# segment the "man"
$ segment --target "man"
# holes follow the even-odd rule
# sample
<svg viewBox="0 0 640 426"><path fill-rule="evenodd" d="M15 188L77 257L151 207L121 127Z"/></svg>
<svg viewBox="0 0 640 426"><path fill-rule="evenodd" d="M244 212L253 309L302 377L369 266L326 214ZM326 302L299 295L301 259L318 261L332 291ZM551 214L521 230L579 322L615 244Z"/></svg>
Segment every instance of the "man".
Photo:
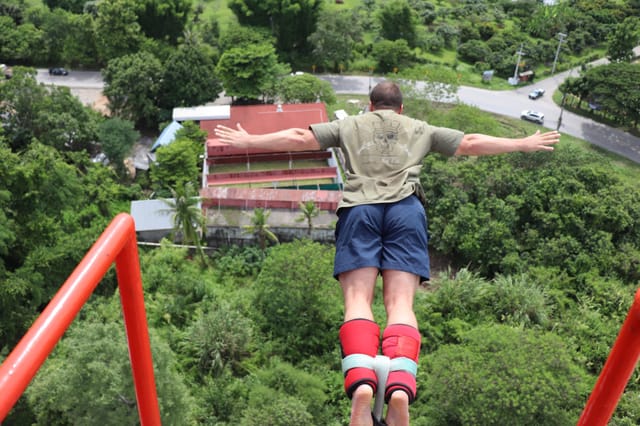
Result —
<svg viewBox="0 0 640 426"><path fill-rule="evenodd" d="M382 354L393 360L397 359L409 367L390 372L385 386L385 401L388 405L385 422L390 426L409 426L409 407L416 395L416 372L421 338L413 308L413 299L419 283L429 278L429 268L427 223L419 177L424 157L431 151L446 155L489 155L513 152L552 151L560 136L558 132L537 133L524 138L502 138L479 134L468 134L452 129L436 127L403 115L402 93L396 83L384 82L374 87L370 94L369 112L329 123L315 124L308 129L293 128L262 135L250 135L239 125L234 129L219 125L214 131L221 142L241 148L257 148L278 151L305 151L340 147L344 153L346 178L342 199L338 207L337 215L334 275L340 282L344 298L344 322L340 329L340 343L345 361L350 355L374 357L379 353L380 330L374 319L371 308L377 276L382 275L384 303L387 315L387 325L382 336ZM369 364L350 364L345 376L345 391L352 401L350 426L372 425L371 403L377 390L378 379Z"/></svg>

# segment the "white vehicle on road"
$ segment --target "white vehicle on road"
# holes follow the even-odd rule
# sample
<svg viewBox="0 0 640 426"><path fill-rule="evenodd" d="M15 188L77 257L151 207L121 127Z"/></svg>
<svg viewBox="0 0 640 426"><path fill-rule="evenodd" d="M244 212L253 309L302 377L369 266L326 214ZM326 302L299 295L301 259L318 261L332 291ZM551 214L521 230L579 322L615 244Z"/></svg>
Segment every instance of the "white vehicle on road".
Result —
<svg viewBox="0 0 640 426"><path fill-rule="evenodd" d="M542 125L544 122L544 114L540 112L529 110L525 110L521 112L521 119L537 123Z"/></svg>

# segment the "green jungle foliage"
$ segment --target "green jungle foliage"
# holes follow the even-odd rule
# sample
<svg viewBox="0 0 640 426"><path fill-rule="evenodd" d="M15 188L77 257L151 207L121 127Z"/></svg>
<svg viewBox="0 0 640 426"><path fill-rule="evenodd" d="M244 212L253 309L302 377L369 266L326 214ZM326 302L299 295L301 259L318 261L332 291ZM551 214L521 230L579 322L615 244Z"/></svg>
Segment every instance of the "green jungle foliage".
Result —
<svg viewBox="0 0 640 426"><path fill-rule="evenodd" d="M422 180L427 194L433 256L447 260L416 297L416 312L423 337L417 402L411 407L412 424L496 424L496 419L508 419L510 424L575 424L633 299L640 274L640 216L637 168L565 136L553 153L448 159L428 156ZM343 317L340 289L332 274L333 247L305 240L278 245L219 248L206 263L165 241L159 249L142 248L140 254L148 321L151 332L162 416L165 424L204 424L345 425L350 405L343 392L337 331ZM2 278L0 287L2 352L5 356L116 212L128 210L129 188L108 168L33 143L27 151L14 152L3 142L2 168ZM130 424L136 412L120 309L113 274L109 273L66 337L60 343L8 419L36 424L70 424L83 418L88 423ZM441 125L464 121L466 130L516 135L530 132L529 124L491 116L466 106L440 106L411 99L407 113ZM612 424L636 424L640 416L634 400L640 393L636 380L631 378ZM384 311L379 291L373 308L383 325ZM42 192L50 179L56 190Z"/></svg>

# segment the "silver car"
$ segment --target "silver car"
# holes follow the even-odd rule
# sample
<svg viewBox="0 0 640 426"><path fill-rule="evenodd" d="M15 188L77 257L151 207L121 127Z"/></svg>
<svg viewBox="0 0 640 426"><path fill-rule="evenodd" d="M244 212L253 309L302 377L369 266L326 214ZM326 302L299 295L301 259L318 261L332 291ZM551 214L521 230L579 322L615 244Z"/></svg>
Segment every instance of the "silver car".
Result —
<svg viewBox="0 0 640 426"><path fill-rule="evenodd" d="M529 110L525 110L521 112L521 119L537 123L538 124L543 124L544 122L544 114L540 112Z"/></svg>
<svg viewBox="0 0 640 426"><path fill-rule="evenodd" d="M544 89L540 88L539 88L530 92L528 96L529 96L529 98L534 100L544 95L545 91Z"/></svg>

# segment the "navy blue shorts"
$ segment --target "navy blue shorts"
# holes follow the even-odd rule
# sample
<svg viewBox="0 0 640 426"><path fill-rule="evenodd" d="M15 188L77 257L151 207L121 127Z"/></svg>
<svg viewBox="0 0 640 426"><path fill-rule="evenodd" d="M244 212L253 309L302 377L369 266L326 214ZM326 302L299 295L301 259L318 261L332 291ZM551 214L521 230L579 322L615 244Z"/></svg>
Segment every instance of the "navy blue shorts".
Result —
<svg viewBox="0 0 640 426"><path fill-rule="evenodd" d="M428 237L426 213L423 206L416 196L411 196L398 202L361 205L339 209L335 234L336 240L336 251L334 265L334 277L338 277L340 273L365 267L374 267L380 270L400 270L420 276L422 281L428 280L430 273L428 250Z"/></svg>

